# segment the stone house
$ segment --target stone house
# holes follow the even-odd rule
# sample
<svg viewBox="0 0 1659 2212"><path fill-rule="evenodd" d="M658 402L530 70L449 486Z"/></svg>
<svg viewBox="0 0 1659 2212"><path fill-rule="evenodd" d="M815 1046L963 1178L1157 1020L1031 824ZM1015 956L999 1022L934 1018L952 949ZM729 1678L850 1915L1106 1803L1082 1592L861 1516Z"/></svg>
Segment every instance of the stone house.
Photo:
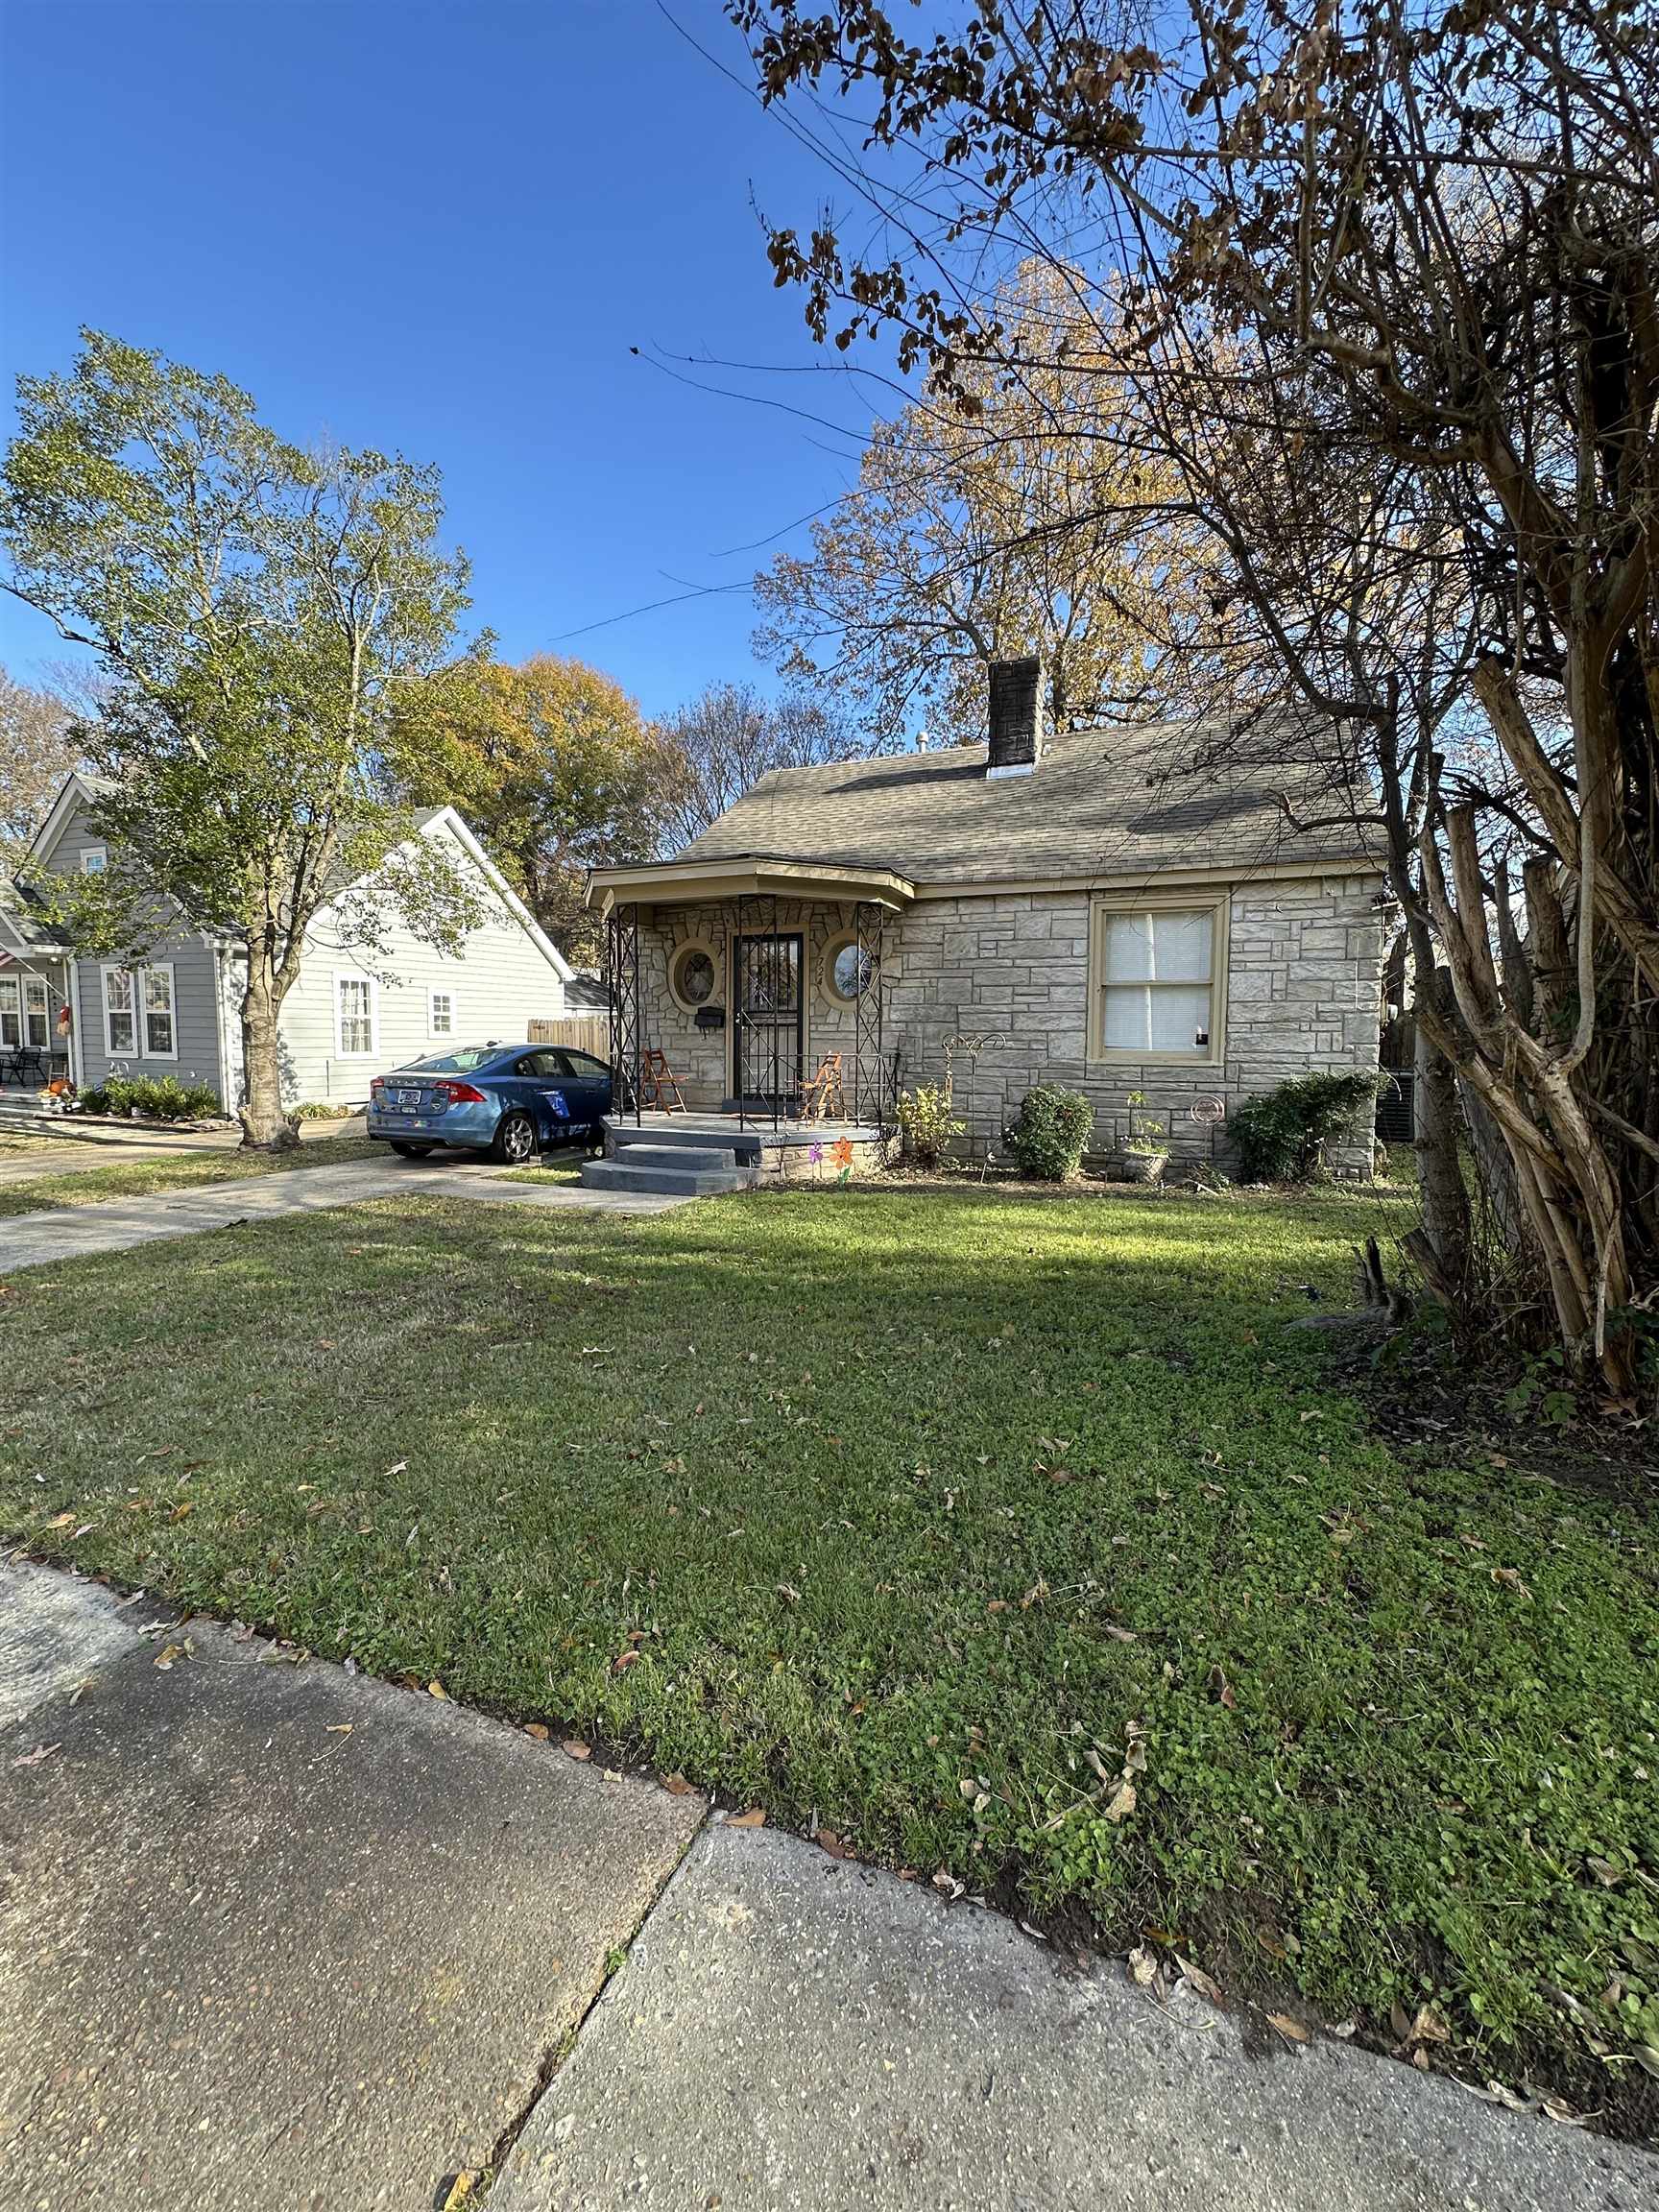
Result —
<svg viewBox="0 0 1659 2212"><path fill-rule="evenodd" d="M689 1109L789 1116L827 1055L840 1054L847 1119L889 1123L897 1089L952 1077L955 1108L976 1148L993 1145L1036 1083L1079 1089L1096 1108L1094 1149L1107 1153L1129 1138L1134 1115L1156 1116L1177 1157L1226 1159L1226 1118L1241 1100L1309 1070L1371 1070L1377 1067L1383 879L1338 728L1286 713L1241 731L1188 722L1045 733L1036 662L993 666L986 744L771 773L672 860L594 871L589 896L607 915L615 1054L624 1070L644 1051L661 1050ZM1368 1132L1358 1130L1346 1165L1369 1164Z"/></svg>

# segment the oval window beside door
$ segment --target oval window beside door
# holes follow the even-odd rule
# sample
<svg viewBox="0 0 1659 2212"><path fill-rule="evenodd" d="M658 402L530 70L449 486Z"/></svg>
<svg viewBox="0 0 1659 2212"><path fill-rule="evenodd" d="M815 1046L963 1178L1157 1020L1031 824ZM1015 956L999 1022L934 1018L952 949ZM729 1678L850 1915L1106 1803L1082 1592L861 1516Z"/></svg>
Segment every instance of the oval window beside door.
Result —
<svg viewBox="0 0 1659 2212"><path fill-rule="evenodd" d="M869 987L874 968L873 956L853 935L835 939L826 950L824 972L825 988L832 999L847 1005L854 1003Z"/></svg>
<svg viewBox="0 0 1659 2212"><path fill-rule="evenodd" d="M694 1013L713 999L716 986L716 970L711 949L696 940L678 947L670 961L669 983L671 993L683 1009Z"/></svg>

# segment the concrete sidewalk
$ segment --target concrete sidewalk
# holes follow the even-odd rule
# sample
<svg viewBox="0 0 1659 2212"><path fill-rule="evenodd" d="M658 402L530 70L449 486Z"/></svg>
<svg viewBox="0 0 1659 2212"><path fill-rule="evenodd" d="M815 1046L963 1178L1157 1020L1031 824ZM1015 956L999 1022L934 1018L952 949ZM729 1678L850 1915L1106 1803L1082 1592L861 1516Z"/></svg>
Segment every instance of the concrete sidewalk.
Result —
<svg viewBox="0 0 1659 2212"><path fill-rule="evenodd" d="M1652 2212L1659 2166L1639 2152L1492 2107L1457 2087L1338 2044L1265 2045L1183 1986L1162 2007L1108 1960L1079 1974L1005 1921L781 1836L719 1824L697 1797L599 1770L480 1716L199 1623L40 1568L0 1570L0 2200L19 2207L122 2204L132 2212L417 2212L442 2202L457 2174L496 2170L489 2203L504 2212L825 2208L883 2212Z"/></svg>
<svg viewBox="0 0 1659 2212"><path fill-rule="evenodd" d="M410 1163L391 1158L288 1169L242 1180L0 1217L0 1275L162 1239L187 1237L247 1221L265 1221L390 1196L433 1196L631 1215L656 1214L688 1202L676 1196L589 1190L575 1185L540 1186L507 1181L498 1168L469 1163Z"/></svg>

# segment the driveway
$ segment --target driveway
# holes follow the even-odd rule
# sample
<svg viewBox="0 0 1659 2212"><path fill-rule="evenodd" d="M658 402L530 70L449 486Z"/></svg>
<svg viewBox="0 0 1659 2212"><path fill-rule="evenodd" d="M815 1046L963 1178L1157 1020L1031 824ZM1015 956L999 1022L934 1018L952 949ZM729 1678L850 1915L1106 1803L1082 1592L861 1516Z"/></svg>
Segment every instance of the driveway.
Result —
<svg viewBox="0 0 1659 2212"><path fill-rule="evenodd" d="M0 2192L18 2207L123 2204L133 2212L421 2212L492 2168L491 2212L819 2208L986 2212L1640 2212L1657 2200L1659 2167L1635 2151L1495 2107L1457 2086L1328 2040L1295 2048L1214 2008L1184 1983L1161 2005L1107 1960L1077 1969L997 1915L830 1856L804 1839L721 1822L695 1794L605 1768L414 1688L402 1689L36 1567L0 1568Z"/></svg>
<svg viewBox="0 0 1659 2212"><path fill-rule="evenodd" d="M393 1159L343 1163L86 1205L0 1217L0 1275L169 1238L188 1237L239 1224L333 1209L385 1196L458 1196L473 1201L638 1215L663 1212L690 1201L677 1196L592 1190L574 1185L541 1186L505 1180L498 1169L469 1162L412 1164Z"/></svg>

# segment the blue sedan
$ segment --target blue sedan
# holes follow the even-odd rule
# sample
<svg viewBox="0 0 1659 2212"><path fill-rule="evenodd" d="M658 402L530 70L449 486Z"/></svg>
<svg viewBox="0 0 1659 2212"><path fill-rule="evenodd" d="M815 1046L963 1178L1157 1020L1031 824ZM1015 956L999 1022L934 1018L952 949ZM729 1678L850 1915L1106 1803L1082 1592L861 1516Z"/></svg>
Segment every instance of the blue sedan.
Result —
<svg viewBox="0 0 1659 2212"><path fill-rule="evenodd" d="M372 1081L366 1132L405 1157L420 1158L442 1146L487 1153L505 1164L524 1165L554 1144L577 1142L596 1150L603 1142L602 1121L612 1108L612 1071L594 1056L566 1046L493 1044L445 1051Z"/></svg>

